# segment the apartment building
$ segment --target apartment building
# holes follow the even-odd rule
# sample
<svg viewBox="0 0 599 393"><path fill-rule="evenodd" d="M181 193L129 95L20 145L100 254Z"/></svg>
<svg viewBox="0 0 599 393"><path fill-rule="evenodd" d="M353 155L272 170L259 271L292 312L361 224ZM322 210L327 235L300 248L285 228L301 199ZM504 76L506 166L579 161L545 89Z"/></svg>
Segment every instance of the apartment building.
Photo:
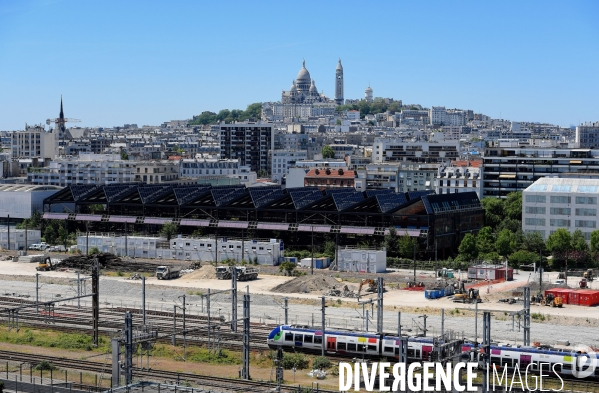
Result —
<svg viewBox="0 0 599 393"><path fill-rule="evenodd" d="M575 141L578 147L583 148L599 148L599 122L592 123L588 122L576 127Z"/></svg>
<svg viewBox="0 0 599 393"><path fill-rule="evenodd" d="M481 175L483 183L483 197L487 196L504 197L511 192L524 190L542 177L570 173L577 173L582 174L590 172L599 172L599 149L572 149L511 147L507 148L499 147L485 148L485 153L483 161L483 171Z"/></svg>
<svg viewBox="0 0 599 393"><path fill-rule="evenodd" d="M397 162L436 163L441 163L456 159L459 155L460 151L460 145L458 140L428 141L407 139L400 137L386 137L382 138L375 138L373 144L372 163Z"/></svg>
<svg viewBox="0 0 599 393"><path fill-rule="evenodd" d="M25 131L16 131L11 133L12 159L27 158L54 159L57 153L58 144L56 138L56 133L52 132L47 132L42 125L37 125L33 126L27 126Z"/></svg>
<svg viewBox="0 0 599 393"><path fill-rule="evenodd" d="M523 191L523 217L522 224L524 233L538 232L546 239L559 228L565 228L571 233L578 229L581 230L586 240L590 240L590 233L598 228L599 217L597 213L598 207L599 179L560 178L550 177L545 177L536 181Z"/></svg>
<svg viewBox="0 0 599 393"><path fill-rule="evenodd" d="M434 187L436 194L446 194L475 191L480 200L482 192L481 168L477 167L469 167L449 166L439 168Z"/></svg>
<svg viewBox="0 0 599 393"><path fill-rule="evenodd" d="M150 184L158 184L175 181L179 179L180 165L179 161L143 161L134 163L135 169L135 174L134 181L138 182L142 182Z"/></svg>
<svg viewBox="0 0 599 393"><path fill-rule="evenodd" d="M289 168L294 167L297 161L307 159L307 151L299 150L271 150L271 166L272 170L271 177L272 181L281 183L283 178L289 173Z"/></svg>
<svg viewBox="0 0 599 393"><path fill-rule="evenodd" d="M263 171L270 172L270 167L268 157L269 151L274 150L274 130L272 124L262 123L235 123L231 124L219 124L220 140L220 158L225 159L239 159L240 165L249 165L252 171Z"/></svg>
<svg viewBox="0 0 599 393"><path fill-rule="evenodd" d="M32 169L27 175L27 182L38 185L52 185L64 187L73 184L111 184L131 182L134 180L136 162L123 160L119 154L105 154L83 153L76 157L56 160L50 163L49 167L39 168Z"/></svg>

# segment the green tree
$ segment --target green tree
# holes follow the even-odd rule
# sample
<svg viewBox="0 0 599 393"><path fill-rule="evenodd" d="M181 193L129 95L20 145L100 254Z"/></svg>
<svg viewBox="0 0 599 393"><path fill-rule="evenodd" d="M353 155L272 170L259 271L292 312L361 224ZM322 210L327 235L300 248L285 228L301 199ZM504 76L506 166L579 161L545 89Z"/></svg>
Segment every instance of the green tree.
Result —
<svg viewBox="0 0 599 393"><path fill-rule="evenodd" d="M509 265L515 268L519 268L523 265L530 265L539 261L539 254L525 250L518 250L512 254L508 257L508 261Z"/></svg>
<svg viewBox="0 0 599 393"><path fill-rule="evenodd" d="M524 234L523 239L522 245L523 249L528 251L537 253L545 251L546 247L545 242L542 236L539 232L530 232Z"/></svg>
<svg viewBox="0 0 599 393"><path fill-rule="evenodd" d="M389 230L389 234L385 235L383 243L387 253L387 256L392 257L396 257L400 254L399 247L399 240L397 237L397 230L392 226Z"/></svg>
<svg viewBox="0 0 599 393"><path fill-rule="evenodd" d="M332 147L328 145L324 145L321 151L324 160L325 159L335 158L335 153Z"/></svg>
<svg viewBox="0 0 599 393"><path fill-rule="evenodd" d="M257 177L259 178L263 178L268 177L268 172L265 170L261 169L257 171Z"/></svg>
<svg viewBox="0 0 599 393"><path fill-rule="evenodd" d="M327 241L324 246L323 256L329 257L331 261L335 258L336 252L336 246L335 242L331 241Z"/></svg>
<svg viewBox="0 0 599 393"><path fill-rule="evenodd" d="M69 234L66 228L62 225L60 225L58 231L58 239L62 245L66 248L68 247L69 238Z"/></svg>
<svg viewBox="0 0 599 393"><path fill-rule="evenodd" d="M497 239L495 243L495 247L497 251L497 253L503 257L507 257L512 252L515 247L515 234L507 229L505 229L498 233Z"/></svg>
<svg viewBox="0 0 599 393"><path fill-rule="evenodd" d="M476 245L479 255L487 254L495 251L495 242L492 231L490 227L487 226L482 228L478 233L476 239Z"/></svg>
<svg viewBox="0 0 599 393"><path fill-rule="evenodd" d="M280 272L284 272L286 276L292 276L294 271L296 267L296 264L292 262L288 261L284 261L286 262L282 262L279 266L279 270Z"/></svg>
<svg viewBox="0 0 599 393"><path fill-rule="evenodd" d="M48 225L45 230L44 233L44 237L45 241L49 244L54 244L56 243L57 235L56 231L53 225Z"/></svg>
<svg viewBox="0 0 599 393"><path fill-rule="evenodd" d="M168 239L166 240L170 242L171 238L178 234L178 227L176 223L171 222L163 225L163 226L160 233Z"/></svg>
<svg viewBox="0 0 599 393"><path fill-rule="evenodd" d="M26 227L31 229L32 228L40 228L45 221L41 212L39 211L34 211L29 219L25 219L19 224L17 226L18 229L23 229Z"/></svg>
<svg viewBox="0 0 599 393"><path fill-rule="evenodd" d="M104 205L100 204L92 204L88 206L89 211L93 214L94 213L103 212L104 210Z"/></svg>
<svg viewBox="0 0 599 393"><path fill-rule="evenodd" d="M485 225L486 225L494 229L505 219L505 212L504 203L502 199L490 197L486 197L481 200L482 205L485 212Z"/></svg>
<svg viewBox="0 0 599 393"><path fill-rule="evenodd" d="M466 261L471 261L477 258L478 254L476 238L471 233L467 233L464 237L460 243L458 250L459 254L461 260Z"/></svg>
<svg viewBox="0 0 599 393"><path fill-rule="evenodd" d="M522 221L522 192L512 192L508 194L504 204L505 211L509 219L517 220Z"/></svg>
<svg viewBox="0 0 599 393"><path fill-rule="evenodd" d="M128 153L123 149L121 149L120 156L122 160L128 160L129 158Z"/></svg>
<svg viewBox="0 0 599 393"><path fill-rule="evenodd" d="M398 239L398 249L400 257L405 258L413 258L416 241L406 233Z"/></svg>
<svg viewBox="0 0 599 393"><path fill-rule="evenodd" d="M562 228L558 228L555 232L548 237L546 244L547 249L555 256L558 253L563 253L570 249L572 237L566 229Z"/></svg>
<svg viewBox="0 0 599 393"><path fill-rule="evenodd" d="M578 229L572 234L571 239L570 246L570 250L581 252L585 252L589 251L589 247L587 243L581 230L579 229Z"/></svg>
<svg viewBox="0 0 599 393"><path fill-rule="evenodd" d="M519 220L507 218L502 221L499 224L496 228L496 231L499 232L505 229L506 229L514 233L518 231L521 231L522 226L522 222Z"/></svg>
<svg viewBox="0 0 599 393"><path fill-rule="evenodd" d="M599 230L595 230L591 232L590 239L590 247L592 252L599 252Z"/></svg>

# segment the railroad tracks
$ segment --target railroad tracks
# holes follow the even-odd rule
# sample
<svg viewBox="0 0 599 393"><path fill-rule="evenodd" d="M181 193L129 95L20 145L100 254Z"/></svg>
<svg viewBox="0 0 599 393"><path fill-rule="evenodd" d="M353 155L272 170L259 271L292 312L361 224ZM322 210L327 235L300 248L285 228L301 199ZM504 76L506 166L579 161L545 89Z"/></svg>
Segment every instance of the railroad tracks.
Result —
<svg viewBox="0 0 599 393"><path fill-rule="evenodd" d="M257 381L199 375L190 373L182 373L163 370L145 370L133 369L133 378L140 380L160 382L169 381L175 381L188 383L239 392L265 392L275 388L277 385L269 381ZM0 351L0 358L6 361L25 362L23 363L37 364L44 360L49 362L59 368L92 372L99 373L106 373L107 369L110 371L108 366L102 363L83 360L71 359L49 356L44 356L21 353L9 351ZM293 393L297 391L297 386L282 385L281 392ZM337 391L322 389L318 391L322 393L332 393Z"/></svg>

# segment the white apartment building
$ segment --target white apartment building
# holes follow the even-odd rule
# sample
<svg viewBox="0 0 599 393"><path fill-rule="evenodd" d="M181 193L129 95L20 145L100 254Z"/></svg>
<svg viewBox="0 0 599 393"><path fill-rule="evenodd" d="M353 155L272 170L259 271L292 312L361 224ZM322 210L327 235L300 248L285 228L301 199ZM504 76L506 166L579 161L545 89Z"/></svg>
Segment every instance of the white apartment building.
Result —
<svg viewBox="0 0 599 393"><path fill-rule="evenodd" d="M27 174L27 182L38 185L52 185L64 187L73 184L111 184L131 182L134 180L136 162L130 161L122 160L119 154L105 154L83 153L76 158L69 158L56 160L50 163L49 167L41 168L37 168Z"/></svg>
<svg viewBox="0 0 599 393"><path fill-rule="evenodd" d="M201 178L211 176L224 176L237 177L239 173L240 167L238 159L203 158L197 158L193 159L182 159L181 161L179 173L180 177L189 178Z"/></svg>
<svg viewBox="0 0 599 393"><path fill-rule="evenodd" d="M441 107L432 107L430 110L430 124L438 126L441 125L446 126L450 125L455 126L464 126L466 123L466 114L464 111L456 109L448 109Z"/></svg>
<svg viewBox="0 0 599 393"><path fill-rule="evenodd" d="M536 181L523 191L523 217L522 224L524 233L539 232L545 239L559 228L565 228L571 233L578 229L581 230L586 240L590 240L590 233L599 228L598 204L599 186L599 179L560 178L552 177L545 177Z"/></svg>
<svg viewBox="0 0 599 393"><path fill-rule="evenodd" d="M482 193L481 168L477 167L459 167L449 166L447 167L440 167L435 180L435 190L436 194L446 194L475 191L480 200Z"/></svg>
<svg viewBox="0 0 599 393"><path fill-rule="evenodd" d="M588 122L576 127L575 141L577 145L581 148L599 148L599 122L592 123Z"/></svg>
<svg viewBox="0 0 599 393"><path fill-rule="evenodd" d="M376 189L393 189L397 192L406 192L426 190L434 190L434 181L438 171L438 165L434 164L394 163L389 163L379 164L374 163L365 165L365 169L359 169L354 183L357 190Z"/></svg>
<svg viewBox="0 0 599 393"><path fill-rule="evenodd" d="M11 133L11 138L12 156L14 159L23 158L27 158L54 159L57 154L58 144L57 145L56 133L46 131L43 126L39 125L27 126L25 131L16 131Z"/></svg>
<svg viewBox="0 0 599 393"><path fill-rule="evenodd" d="M382 137L374 139L372 158L373 163L396 162L440 163L450 161L456 159L460 153L460 146L459 141L455 140L443 141L433 141L429 142L398 137Z"/></svg>
<svg viewBox="0 0 599 393"><path fill-rule="evenodd" d="M139 182L143 182L149 184L157 184L176 181L179 177L179 161L143 161L141 162L135 162L135 174L134 181Z"/></svg>
<svg viewBox="0 0 599 393"><path fill-rule="evenodd" d="M271 179L276 182L281 183L283 178L289 173L289 168L294 167L297 161L307 159L307 151L303 150L273 150L271 153Z"/></svg>

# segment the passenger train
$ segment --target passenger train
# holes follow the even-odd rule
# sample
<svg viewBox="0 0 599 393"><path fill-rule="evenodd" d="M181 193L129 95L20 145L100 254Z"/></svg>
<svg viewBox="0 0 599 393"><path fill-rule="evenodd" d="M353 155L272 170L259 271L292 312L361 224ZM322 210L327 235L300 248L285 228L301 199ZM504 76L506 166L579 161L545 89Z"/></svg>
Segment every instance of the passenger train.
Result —
<svg viewBox="0 0 599 393"><path fill-rule="evenodd" d="M543 362L543 373L549 373L553 374L553 370L561 376L599 380L599 355L592 352L587 353L583 351L530 347L515 347L507 345L491 345L491 354L490 361L495 368L504 367L511 369L517 364L522 372L528 367L529 373L540 373L539 364ZM379 335L374 333L343 331L325 331L325 347L327 355L336 355L349 356L360 358L376 358L399 359L400 342L397 335ZM315 330L306 326L292 326L282 325L274 328L268 336L267 343L271 349L278 349L317 353L321 353L323 335L321 330ZM430 361L434 346L433 338L408 337L408 362L423 361ZM474 343L463 343L461 348L463 360L478 361L479 353L474 351Z"/></svg>

